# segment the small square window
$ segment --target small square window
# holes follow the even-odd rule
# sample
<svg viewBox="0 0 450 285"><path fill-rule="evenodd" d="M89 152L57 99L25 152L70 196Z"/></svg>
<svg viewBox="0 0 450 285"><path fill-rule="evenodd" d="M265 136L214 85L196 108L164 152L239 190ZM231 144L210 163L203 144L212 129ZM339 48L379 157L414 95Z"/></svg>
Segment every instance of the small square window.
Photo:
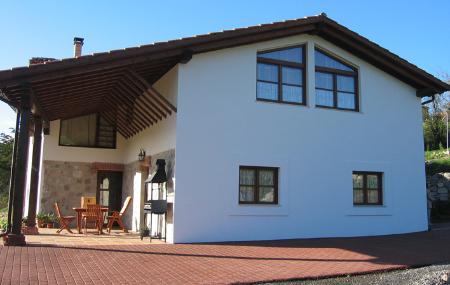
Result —
<svg viewBox="0 0 450 285"><path fill-rule="evenodd" d="M270 167L241 166L240 165L239 180L239 204L278 204L278 168Z"/></svg>
<svg viewBox="0 0 450 285"><path fill-rule="evenodd" d="M353 178L353 205L383 205L382 196L382 181L383 173L379 172L368 172L354 171L352 176Z"/></svg>

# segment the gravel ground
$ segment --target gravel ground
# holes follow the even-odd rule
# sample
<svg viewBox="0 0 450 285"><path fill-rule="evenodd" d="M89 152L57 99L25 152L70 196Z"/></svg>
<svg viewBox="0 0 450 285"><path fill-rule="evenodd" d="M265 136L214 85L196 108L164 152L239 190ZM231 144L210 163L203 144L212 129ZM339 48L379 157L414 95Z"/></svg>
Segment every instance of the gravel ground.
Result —
<svg viewBox="0 0 450 285"><path fill-rule="evenodd" d="M450 284L442 280L441 276L446 273L450 273L450 263L447 264L435 265L412 269L402 270L382 273L353 276L315 280L293 281L287 282L265 283L263 285L358 285L362 284L381 285L389 285L393 284L398 285L437 285Z"/></svg>

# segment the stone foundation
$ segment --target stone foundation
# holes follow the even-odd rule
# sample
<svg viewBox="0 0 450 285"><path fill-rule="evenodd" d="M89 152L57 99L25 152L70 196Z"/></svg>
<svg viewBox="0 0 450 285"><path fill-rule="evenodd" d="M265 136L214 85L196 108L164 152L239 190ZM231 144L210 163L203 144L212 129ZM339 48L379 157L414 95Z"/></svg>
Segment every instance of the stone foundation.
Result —
<svg viewBox="0 0 450 285"><path fill-rule="evenodd" d="M450 173L438 173L430 177L427 177L427 187L429 195L429 198L433 201L445 201L445 202L449 201L450 179Z"/></svg>

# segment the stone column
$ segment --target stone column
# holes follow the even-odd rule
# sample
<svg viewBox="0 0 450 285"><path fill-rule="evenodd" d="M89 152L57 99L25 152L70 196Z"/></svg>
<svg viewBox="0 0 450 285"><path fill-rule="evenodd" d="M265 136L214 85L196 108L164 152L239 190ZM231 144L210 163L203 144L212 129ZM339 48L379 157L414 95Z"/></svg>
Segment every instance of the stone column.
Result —
<svg viewBox="0 0 450 285"><path fill-rule="evenodd" d="M17 111L16 120L15 134L14 143L13 153L11 165L10 181L9 190L8 209L7 218L8 216L7 228L7 232L11 232L11 222L12 208L12 204L14 192L14 179L15 175L17 150L18 140L18 134L20 119L20 113L21 112Z"/></svg>
<svg viewBox="0 0 450 285"><path fill-rule="evenodd" d="M39 187L40 165L41 155L42 133L42 129L43 125L41 117L36 116L34 119L34 133L33 148L32 157L31 176L29 198L28 210L27 231L28 234L37 234L38 230L36 226L36 216L37 202L37 198Z"/></svg>
<svg viewBox="0 0 450 285"><path fill-rule="evenodd" d="M23 94L21 100L21 105L19 119L20 119L18 132L17 153L15 164L16 165L14 181L14 188L12 200L8 202L12 204L12 223L11 232L4 237L4 245L26 245L25 237L22 233L22 224L24 200L26 186L29 140L29 122L31 115L30 99L29 94Z"/></svg>

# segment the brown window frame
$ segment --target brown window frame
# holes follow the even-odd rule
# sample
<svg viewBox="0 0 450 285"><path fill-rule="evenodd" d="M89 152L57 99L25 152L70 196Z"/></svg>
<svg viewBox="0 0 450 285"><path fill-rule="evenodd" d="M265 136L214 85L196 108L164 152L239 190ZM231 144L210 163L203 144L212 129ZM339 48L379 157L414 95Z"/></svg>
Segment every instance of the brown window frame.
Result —
<svg viewBox="0 0 450 285"><path fill-rule="evenodd" d="M356 175L362 175L363 177L363 188L355 188L352 184L353 194L353 205L357 206L366 205L374 205L378 206L383 205L383 172L365 171L353 171L351 176ZM378 187L377 189L369 188L367 186L367 175L377 175ZM378 203L369 203L368 200L368 190L376 190L378 191ZM363 202L361 203L355 203L354 200L354 193L355 189L358 190L362 190L363 192Z"/></svg>
<svg viewBox="0 0 450 285"><path fill-rule="evenodd" d="M239 204L249 204L254 205L252 204L269 205L278 205L278 182L279 168L277 167L250 166L239 166L239 183L238 194ZM259 170L268 171L272 171L274 174L274 198L273 202L264 202L258 201L259 193L259 187L269 186L267 185L259 185ZM242 169L255 170L255 185L251 185L241 184L240 173ZM241 201L240 196L240 190L241 186L248 187L253 187L254 191L254 201Z"/></svg>
<svg viewBox="0 0 450 285"><path fill-rule="evenodd" d="M264 64L275 65L278 67L278 82L269 81L265 80L260 80L256 77L256 82L263 82L275 84L278 84L278 96L277 100L266 99L262 98L258 98L258 93L256 96L257 101L271 102L287 104L307 106L306 89L306 60L307 48L306 44L291 46L280 48L261 51L257 53L257 65L260 63ZM261 54L268 53L293 48L302 48L302 63L290 62L291 61L278 60L263 58L258 57ZM302 72L302 85L290 84L282 82L282 67L287 67L300 69ZM283 101L282 90L283 85L301 87L302 89L302 102L293 102Z"/></svg>
<svg viewBox="0 0 450 285"><path fill-rule="evenodd" d="M315 106L321 108L333 109L351 111L359 112L359 96L358 77L359 79L358 69L347 63L339 59L322 49L315 46L315 50L316 50L322 53L336 61L352 69L354 71L347 71L331 68L326 67L322 67L315 65L315 74L316 72L331 74L333 79L333 89L322 88L318 88L316 84L315 89L329 91L333 91L333 106L319 105L316 102ZM340 93L353 94L353 92L343 91L338 91L337 86L337 77L338 75L342 76L353 77L354 81L354 91L355 109L338 107L338 92Z"/></svg>
<svg viewBox="0 0 450 285"><path fill-rule="evenodd" d="M74 147L89 148L110 149L116 149L117 147L117 130L116 126L112 125L113 129L113 146L110 147L106 146L99 146L99 135L100 129L99 131L100 121L101 115L97 113L94 113L85 115L82 116L93 115L97 116L96 121L95 143L95 145L67 145L62 143L61 140L62 123L63 121L77 118L81 116L77 116L59 120L60 121L59 132L58 145L64 147Z"/></svg>

